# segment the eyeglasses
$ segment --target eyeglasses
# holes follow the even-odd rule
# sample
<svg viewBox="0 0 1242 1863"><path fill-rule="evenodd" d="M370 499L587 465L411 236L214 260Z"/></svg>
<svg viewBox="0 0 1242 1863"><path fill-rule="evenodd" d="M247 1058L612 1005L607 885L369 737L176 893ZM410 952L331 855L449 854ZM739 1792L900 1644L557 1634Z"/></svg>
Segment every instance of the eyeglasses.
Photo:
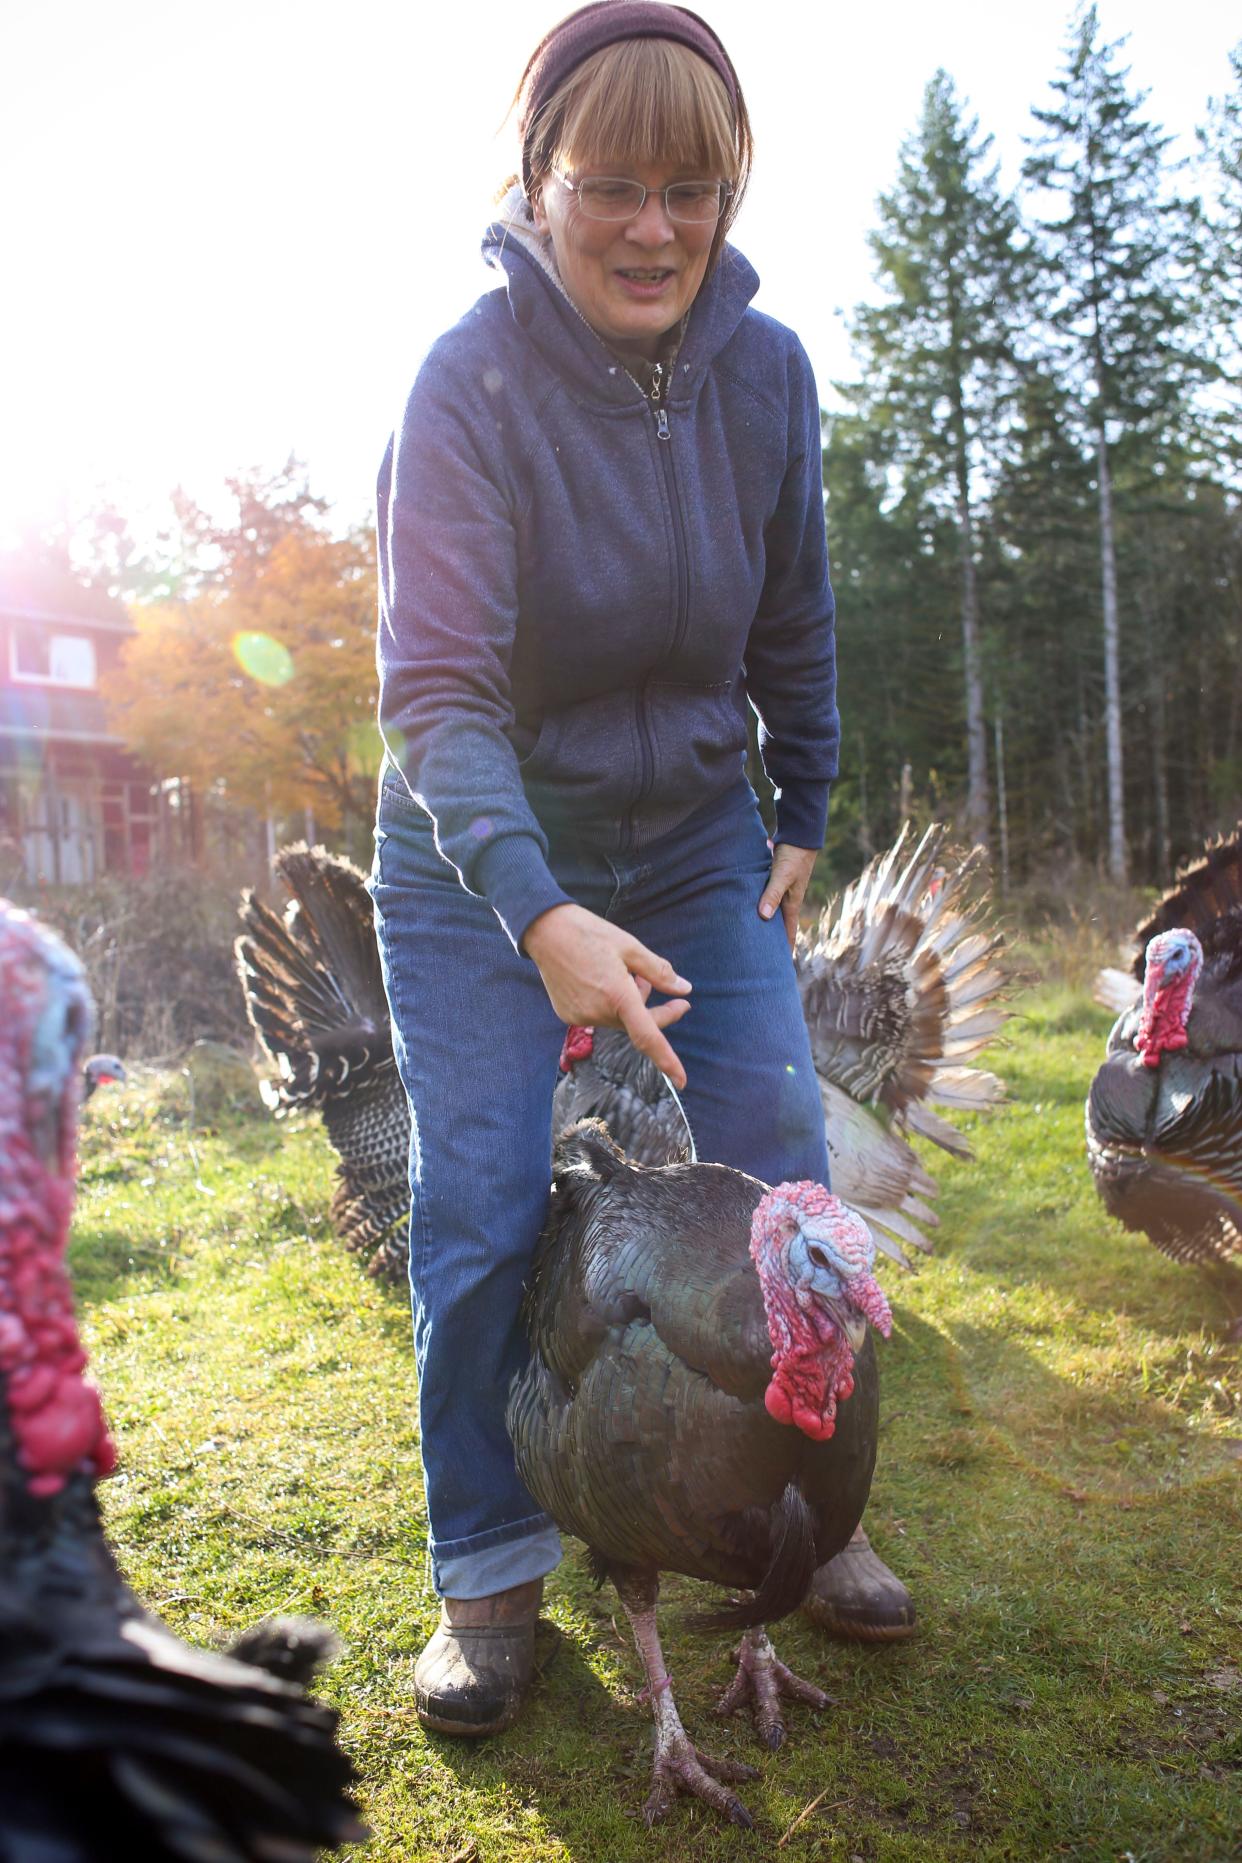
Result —
<svg viewBox="0 0 1242 1863"><path fill-rule="evenodd" d="M576 181L557 173L560 183L576 195L581 212L589 218L604 221L623 222L634 218L642 209L649 194L661 194L669 218L678 223L706 226L718 221L733 190L732 185L721 181L686 181L669 184L662 189L649 189L637 181L610 177L583 177Z"/></svg>

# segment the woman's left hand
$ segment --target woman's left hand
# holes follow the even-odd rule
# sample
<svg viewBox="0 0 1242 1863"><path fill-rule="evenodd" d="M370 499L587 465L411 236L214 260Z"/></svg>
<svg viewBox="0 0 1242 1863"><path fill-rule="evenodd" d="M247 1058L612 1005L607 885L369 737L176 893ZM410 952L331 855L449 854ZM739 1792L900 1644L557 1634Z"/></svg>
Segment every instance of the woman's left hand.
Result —
<svg viewBox="0 0 1242 1863"><path fill-rule="evenodd" d="M782 913L791 952L795 946L801 906L819 850L801 848L781 843L775 846L769 877L758 906L759 914L766 919L772 918L779 907Z"/></svg>

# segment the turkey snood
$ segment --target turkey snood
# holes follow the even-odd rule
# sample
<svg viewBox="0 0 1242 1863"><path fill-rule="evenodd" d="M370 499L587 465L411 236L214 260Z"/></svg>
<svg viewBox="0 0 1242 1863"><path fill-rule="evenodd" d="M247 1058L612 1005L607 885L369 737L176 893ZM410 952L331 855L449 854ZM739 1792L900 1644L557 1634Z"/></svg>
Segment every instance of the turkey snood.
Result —
<svg viewBox="0 0 1242 1863"><path fill-rule="evenodd" d="M35 1497L56 1494L79 1467L96 1476L112 1472L117 1458L95 1387L84 1375L86 1357L78 1336L64 1259L73 1195L73 1169L80 1058L90 1014L84 979L76 958L24 914L7 906L0 917L0 996L10 1011L0 1031L0 1304L0 1370L10 1430L28 1491Z"/></svg>
<svg viewBox="0 0 1242 1863"><path fill-rule="evenodd" d="M760 1200L752 1221L750 1252L761 1283L772 1353L773 1377L765 1393L765 1408L776 1421L793 1425L818 1442L834 1435L837 1404L853 1394L854 1344L860 1344L864 1322L869 1321L887 1338L893 1321L885 1296L871 1273L876 1247L865 1222L820 1184L805 1181L779 1185Z"/></svg>
<svg viewBox="0 0 1242 1863"><path fill-rule="evenodd" d="M1190 930L1176 929L1159 934L1147 946L1143 1008L1135 1045L1146 1067L1158 1067L1163 1052L1186 1048L1188 1040L1186 1026L1193 1003L1195 987L1203 965L1203 951L1198 939Z"/></svg>

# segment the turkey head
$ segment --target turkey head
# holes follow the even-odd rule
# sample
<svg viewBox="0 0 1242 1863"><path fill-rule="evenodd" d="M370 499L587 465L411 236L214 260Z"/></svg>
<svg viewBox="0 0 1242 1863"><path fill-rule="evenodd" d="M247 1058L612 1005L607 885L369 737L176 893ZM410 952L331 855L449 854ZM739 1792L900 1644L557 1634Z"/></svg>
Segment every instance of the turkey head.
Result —
<svg viewBox="0 0 1242 1863"><path fill-rule="evenodd" d="M1158 1068L1162 1054L1187 1048L1188 1042L1187 1026L1194 1001L1195 988L1203 967L1203 950L1194 932L1180 928L1158 934L1148 946L1143 993L1143 1005L1134 1045L1146 1067Z"/></svg>
<svg viewBox="0 0 1242 1863"><path fill-rule="evenodd" d="M876 1247L866 1223L820 1184L804 1181L779 1185L761 1198L752 1222L750 1253L760 1280L773 1355L773 1377L765 1394L765 1408L776 1421L794 1425L815 1441L828 1440L835 1432L837 1404L854 1393L854 1353L861 1348L868 1320L887 1338L891 1332L891 1313L884 1294L871 1273Z"/></svg>

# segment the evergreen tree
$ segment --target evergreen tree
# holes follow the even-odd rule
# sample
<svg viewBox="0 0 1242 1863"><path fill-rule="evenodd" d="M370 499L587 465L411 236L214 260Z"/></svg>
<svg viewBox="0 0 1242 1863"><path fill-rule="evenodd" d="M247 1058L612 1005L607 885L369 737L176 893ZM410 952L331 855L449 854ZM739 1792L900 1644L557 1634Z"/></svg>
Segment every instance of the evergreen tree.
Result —
<svg viewBox="0 0 1242 1863"><path fill-rule="evenodd" d="M1242 42L1230 53L1232 91L1209 102L1207 123L1199 131L1206 202L1200 247L1200 297L1204 351L1213 369L1208 397L1210 458L1230 465L1234 489L1242 489Z"/></svg>
<svg viewBox="0 0 1242 1863"><path fill-rule="evenodd" d="M1017 867L1054 866L1063 873L1093 859L1103 815L1097 790L1099 712L1095 661L1081 622L1083 590L1092 586L1096 555L1090 470L1072 434L1066 395L1049 373L1034 367L1028 370L1014 411L1009 456L993 491L983 568L986 605L997 624L989 669L995 704L1004 719L1010 837Z"/></svg>
<svg viewBox="0 0 1242 1863"><path fill-rule="evenodd" d="M978 567L978 507L1002 446L1008 399L1016 387L1015 350L1024 294L1030 288L1017 209L1000 188L995 165L989 165L990 137L980 137L976 120L966 118L949 75L940 70L927 86L919 129L903 144L895 186L880 199L881 226L871 237L883 302L858 308L854 332L869 420L888 425L894 438L893 465L906 494L918 492L938 520L953 527L958 565L958 601L967 755L966 824L972 839L987 843L989 832L986 729Z"/></svg>
<svg viewBox="0 0 1242 1863"><path fill-rule="evenodd" d="M1124 882L1127 872L1114 458L1119 446L1143 451L1149 462L1183 426L1193 369L1189 352L1189 209L1171 193L1165 155L1169 139L1141 115L1145 94L1131 95L1116 60L1119 44L1100 44L1096 9L1089 5L1077 18L1064 76L1054 81L1057 105L1034 113L1042 128L1023 171L1049 204L1042 223L1047 275L1058 282L1049 312L1055 347L1078 408L1083 440L1095 451L1104 649L1109 869L1115 881Z"/></svg>

